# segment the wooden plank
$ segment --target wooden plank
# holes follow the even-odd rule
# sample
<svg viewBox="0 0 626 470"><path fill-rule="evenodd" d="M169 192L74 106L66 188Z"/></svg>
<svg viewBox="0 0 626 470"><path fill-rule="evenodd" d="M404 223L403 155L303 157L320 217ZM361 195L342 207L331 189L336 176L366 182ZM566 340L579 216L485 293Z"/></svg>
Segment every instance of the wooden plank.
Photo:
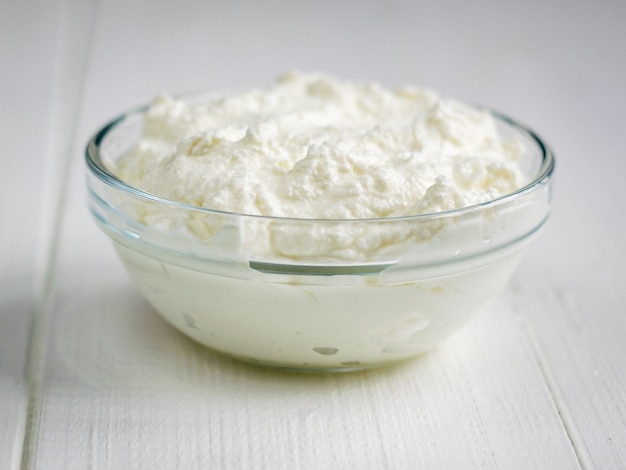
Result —
<svg viewBox="0 0 626 470"><path fill-rule="evenodd" d="M555 240L568 236L568 232L579 224L574 223L551 227L552 234L546 242L552 255L543 258L544 263L529 264L514 287L518 308L526 312L532 324L528 332L529 338L537 345L546 377L561 409L561 413L577 452L587 468L626 468L626 364L623 359L626 355L626 344L623 340L626 329L626 294L621 283L626 276L623 265L626 253L623 248L623 229L618 228L593 250L576 249L572 244L558 244ZM595 204L593 200L574 205L580 209L588 203ZM615 213L624 213L626 207L619 208L614 204Z"/></svg>
<svg viewBox="0 0 626 470"><path fill-rule="evenodd" d="M67 169L75 136L74 128L77 121L77 111L80 103L83 77L89 44L90 23L95 9L95 2L66 1L24 4L23 18L11 18L17 28L17 34L7 38L8 44L19 44L19 37L26 35L26 43L33 37L38 47L34 52L17 50L19 61L36 67L14 84L20 93L11 94L10 99L17 107L22 106L30 112L29 120L23 123L22 133L17 133L18 145L9 155L21 162L27 163L22 174L15 175L14 184L20 185L17 191L8 195L6 200L19 203L17 211L8 220L32 216L33 227L16 234L17 245L27 244L28 252L13 252L18 269L28 269L36 261L30 276L31 301L27 308L32 311L23 317L32 324L17 363L12 361L15 366L20 368L21 402L13 406L19 417L14 429L16 436L11 458L11 465L23 468L32 468L29 460L38 421L40 386L50 306L49 298L52 291L57 237L61 219L60 206L66 185ZM30 82L34 76L44 85L45 97L40 93L30 94ZM21 20L34 23L31 28L24 30ZM24 154L21 147L27 147L33 154Z"/></svg>
<svg viewBox="0 0 626 470"><path fill-rule="evenodd" d="M0 141L0 159L2 163L2 183L0 187L0 218L2 225L0 232L0 468L17 468L20 462L24 435L28 390L25 372L31 324L36 306L36 267L45 255L39 243L43 197L41 189L45 179L46 134L51 98L50 76L54 63L57 2L36 1L28 3L16 2L5 8L0 16L0 62L2 66L0 93L0 127L3 131Z"/></svg>
<svg viewBox="0 0 626 470"><path fill-rule="evenodd" d="M618 2L601 2L594 7L577 4L568 9L568 19L555 22L552 27L560 31L559 38L550 47L559 60L547 66L543 74L526 81L526 86L540 89L549 106L529 113L529 119L540 124L557 154L553 216L519 273L516 286L517 307L525 312L529 320L529 337L536 345L547 378L578 454L587 468L626 468L626 316L626 292L622 284L626 276L626 226L622 220L626 210L626 199L623 193L623 176L626 170L622 140L626 93L623 85L626 80L626 58L621 50L626 38L623 20L626 16L626 5Z"/></svg>

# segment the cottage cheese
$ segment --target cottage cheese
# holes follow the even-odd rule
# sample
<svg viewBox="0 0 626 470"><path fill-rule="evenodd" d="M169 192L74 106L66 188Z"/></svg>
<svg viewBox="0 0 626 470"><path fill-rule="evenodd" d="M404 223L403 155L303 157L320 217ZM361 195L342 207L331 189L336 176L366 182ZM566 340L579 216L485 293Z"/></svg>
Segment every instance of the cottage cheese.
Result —
<svg viewBox="0 0 626 470"><path fill-rule="evenodd" d="M516 164L522 150L518 141L501 138L489 113L438 96L430 90L407 87L391 90L374 83L358 83L318 74L291 74L283 76L268 87L230 95L194 105L165 96L159 96L145 114L143 136L138 145L115 163L112 169L123 180L145 191L176 201L206 208L243 214L312 219L354 219L385 218L452 210L488 201L515 190L526 183Z"/></svg>
<svg viewBox="0 0 626 470"><path fill-rule="evenodd" d="M505 136L489 114L418 88L386 89L376 84L352 82L318 74L287 74L268 87L210 99L180 101L160 95L143 116L143 130L138 145L107 164L122 180L147 192L210 211L159 203L113 189L107 209L121 207L121 214L104 216L120 257L148 301L175 327L211 348L252 361L286 367L342 370L384 364L424 352L455 330L497 293L512 275L522 250L546 217L548 192L543 189L507 204L483 207L446 217L401 217L460 209L491 200L520 188L536 170L538 146L527 153L520 136Z"/></svg>

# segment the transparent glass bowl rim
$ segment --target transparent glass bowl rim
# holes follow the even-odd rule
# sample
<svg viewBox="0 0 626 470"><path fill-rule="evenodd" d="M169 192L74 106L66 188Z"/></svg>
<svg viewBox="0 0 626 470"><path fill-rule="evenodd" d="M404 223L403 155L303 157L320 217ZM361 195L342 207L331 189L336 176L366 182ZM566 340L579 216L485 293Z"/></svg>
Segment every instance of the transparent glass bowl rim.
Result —
<svg viewBox="0 0 626 470"><path fill-rule="evenodd" d="M89 171L101 181L111 187L136 197L155 203L186 211L198 211L202 213L236 217L299 223L305 222L312 223L368 223L415 220L425 220L459 216L497 206L505 205L521 198L549 180L554 172L555 164L554 155L550 148L534 131L509 117L496 111L483 107L475 106L475 108L487 111L496 119L527 136L538 148L541 154L541 164L534 178L526 185L510 193L483 203L446 211L399 216L375 218L324 219L271 216L231 212L202 207L171 200L139 189L121 180L107 168L103 161L101 150L101 145L104 139L129 117L143 114L148 108L148 104L122 114L110 121L97 131L88 142L85 151L85 158ZM194 93L180 97L192 97Z"/></svg>

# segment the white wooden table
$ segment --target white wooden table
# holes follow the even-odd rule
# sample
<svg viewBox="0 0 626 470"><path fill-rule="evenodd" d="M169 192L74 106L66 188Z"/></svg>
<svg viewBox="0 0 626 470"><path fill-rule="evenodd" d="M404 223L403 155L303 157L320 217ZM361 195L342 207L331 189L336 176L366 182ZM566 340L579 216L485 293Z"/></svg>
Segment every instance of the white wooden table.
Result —
<svg viewBox="0 0 626 470"><path fill-rule="evenodd" d="M0 179L0 465L1 469L176 468L360 469L471 468L626 469L626 196L626 3L619 0L540 2L416 2L410 1L208 2L36 0L16 3L4 0L0 7ZM428 85L450 95L491 106L530 124L552 144L558 158L552 219L510 285L491 308L450 341L424 358L390 369L343 375L302 375L281 373L238 363L197 346L165 324L138 295L86 209L82 149L90 133L119 112L149 100L159 91L181 91L263 83L289 68L329 71L343 76L377 80L390 85L413 83Z"/></svg>

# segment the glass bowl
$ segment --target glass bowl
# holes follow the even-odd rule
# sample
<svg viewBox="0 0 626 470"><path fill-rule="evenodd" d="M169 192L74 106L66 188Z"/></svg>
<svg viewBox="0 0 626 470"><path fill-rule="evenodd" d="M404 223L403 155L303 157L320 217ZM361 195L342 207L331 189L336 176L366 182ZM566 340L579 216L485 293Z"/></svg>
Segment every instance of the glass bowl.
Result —
<svg viewBox="0 0 626 470"><path fill-rule="evenodd" d="M382 219L320 220L266 217L223 212L178 203L142 191L123 182L107 168L139 141L144 107L116 118L96 133L86 148L90 210L101 229L109 236L126 269L147 301L170 323L191 338L215 350L247 361L281 368L336 371L363 369L399 361L422 353L437 345L487 305L507 283L518 263L523 249L533 240L548 217L554 160L552 153L537 135L514 121L492 111L501 133L518 137L527 148L520 164L530 183L515 192L484 204L446 212Z"/></svg>

